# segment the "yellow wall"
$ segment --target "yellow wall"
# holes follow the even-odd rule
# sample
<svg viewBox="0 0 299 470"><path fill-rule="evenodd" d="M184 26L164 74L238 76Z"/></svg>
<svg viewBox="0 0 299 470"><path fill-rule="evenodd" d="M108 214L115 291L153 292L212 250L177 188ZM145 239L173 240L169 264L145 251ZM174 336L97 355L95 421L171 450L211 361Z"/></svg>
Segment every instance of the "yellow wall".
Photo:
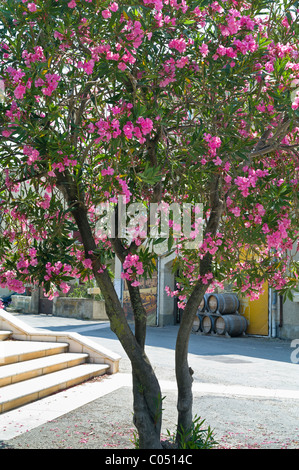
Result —
<svg viewBox="0 0 299 470"><path fill-rule="evenodd" d="M264 292L259 299L251 301L249 298L240 298L240 306L239 313L245 316L248 322L248 327L246 331L247 334L262 335L268 336L269 330L268 306L269 302L268 297L268 283L264 283Z"/></svg>

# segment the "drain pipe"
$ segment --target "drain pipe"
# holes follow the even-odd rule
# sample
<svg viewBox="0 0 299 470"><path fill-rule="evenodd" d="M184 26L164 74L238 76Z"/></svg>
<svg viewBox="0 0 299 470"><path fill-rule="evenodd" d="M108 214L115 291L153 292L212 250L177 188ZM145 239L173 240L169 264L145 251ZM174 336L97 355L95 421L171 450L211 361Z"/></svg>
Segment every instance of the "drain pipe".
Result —
<svg viewBox="0 0 299 470"><path fill-rule="evenodd" d="M277 337L277 327L276 323L277 315L277 299L278 297L277 292L276 292L272 290L271 301L271 337Z"/></svg>
<svg viewBox="0 0 299 470"><path fill-rule="evenodd" d="M280 295L280 317L279 328L282 328L283 326L283 295Z"/></svg>

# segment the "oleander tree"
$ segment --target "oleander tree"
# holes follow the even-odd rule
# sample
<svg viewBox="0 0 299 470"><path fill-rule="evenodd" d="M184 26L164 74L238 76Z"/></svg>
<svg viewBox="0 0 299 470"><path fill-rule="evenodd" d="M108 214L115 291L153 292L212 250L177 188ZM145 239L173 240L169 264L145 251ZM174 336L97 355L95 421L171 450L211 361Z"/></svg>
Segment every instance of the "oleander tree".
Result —
<svg viewBox="0 0 299 470"><path fill-rule="evenodd" d="M146 314L139 290L140 280L152 275L157 265L159 243L166 241L168 253L175 252L173 271L179 273L175 290L168 289L168 295L177 296L182 312L176 346L175 367L178 389L177 418L178 445L183 434L187 440L192 423L192 372L188 364L188 343L194 317L206 291L227 284L243 295L258 297L266 280L274 290L287 295L298 284L298 263L293 257L298 243L299 137L299 66L298 25L299 2L263 0L246 1L132 0L2 0L0 7L0 79L2 100L0 106L0 189L1 193L0 286L22 293L26 284L42 286L49 298L69 290L71 279L92 280L101 288L110 324L132 363L134 420L141 448L161 448L162 400L160 386L145 350ZM142 204L147 211L151 204L158 204L162 211L173 203L193 209L201 205L201 216L192 213L192 230L188 239L171 215L169 219L169 235L151 239L149 221L124 234L118 231L120 201L127 205ZM115 256L121 261L131 300L135 325L131 328L116 292L109 264ZM104 230L103 205L108 204L116 220L114 231Z"/></svg>

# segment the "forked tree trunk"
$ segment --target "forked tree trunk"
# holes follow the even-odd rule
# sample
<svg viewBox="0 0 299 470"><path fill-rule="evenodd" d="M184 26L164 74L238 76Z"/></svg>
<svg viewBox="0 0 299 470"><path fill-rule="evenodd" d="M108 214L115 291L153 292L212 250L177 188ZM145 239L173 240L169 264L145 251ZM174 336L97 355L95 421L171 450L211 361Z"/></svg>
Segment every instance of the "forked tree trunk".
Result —
<svg viewBox="0 0 299 470"><path fill-rule="evenodd" d="M66 178L60 177L59 186L62 191L71 210L80 233L86 257L91 259L93 271L96 281L104 297L107 315L110 322L111 329L117 336L132 364L133 378L134 419L139 435L139 447L145 449L160 449L161 415L161 392L159 384L152 367L144 351L146 324L146 314L142 304L138 288L129 287L132 305L135 315L135 336L129 326L122 307L108 272L101 269L100 261L95 254L97 248L84 205L78 199L77 187L71 177Z"/></svg>
<svg viewBox="0 0 299 470"><path fill-rule="evenodd" d="M82 239L86 258L91 258L93 271L96 281L105 299L106 310L112 331L116 334L131 362L133 375L134 419L139 435L139 447L145 449L161 449L160 437L162 416L162 400L160 386L144 350L146 326L146 315L140 298L139 289L133 288L128 282L131 301L135 318L135 336L131 331L113 284L107 270L103 270L99 260L96 255L96 245L83 201L82 194L78 196L78 186L69 174L58 174L57 179L57 185L64 195L75 220ZM204 286L199 282L195 287L187 303L182 319L178 334L176 348L176 374L178 389L178 430L187 430L191 428L192 422L192 372L188 366L188 345L194 317L199 304L208 286ZM215 210L212 209L209 227L212 233L216 232L221 211L218 195L218 181L217 181L211 194ZM205 274L211 269L211 255L206 255L200 268L201 275ZM119 252L120 246L115 246L115 250L122 261L123 253Z"/></svg>
<svg viewBox="0 0 299 470"><path fill-rule="evenodd" d="M144 390L144 380L142 380L142 371L133 366L133 404L134 414L133 421L138 431L139 441L139 448L144 449L161 449L160 437L162 418L162 406L161 391L156 377L152 368L150 372L152 376L150 389ZM132 307L134 312L135 332L135 337L142 350L144 356L144 360L149 363L144 351L146 334L146 327L147 319L146 312L141 299L139 288L132 286L131 282L128 282L128 288Z"/></svg>
<svg viewBox="0 0 299 470"><path fill-rule="evenodd" d="M188 300L183 313L178 333L176 345L175 358L175 366L178 391L178 397L177 406L178 412L177 433L176 440L180 443L180 432L184 435L184 440L188 442L188 432L191 428L193 419L192 413L193 397L192 389L193 377L192 379L193 372L188 364L188 352L189 340L192 328L193 321L199 305L210 283L204 284L199 280L195 286ZM223 201L220 196L221 188L221 179L219 177L211 182L210 193L210 199L211 211L209 220L204 232L213 235L217 233L218 228L223 209ZM211 271L212 267L212 256L208 251L200 262L200 276L203 277Z"/></svg>
<svg viewBox="0 0 299 470"><path fill-rule="evenodd" d="M177 429L176 442L180 444L189 440L189 432L191 428L193 419L192 409L193 403L193 394L192 390L193 376L193 371L188 364L188 352L189 340L195 314L207 288L207 286L199 283L195 288L183 312L177 337L175 353L175 367L178 392L177 408L178 412Z"/></svg>
<svg viewBox="0 0 299 470"><path fill-rule="evenodd" d="M140 307L140 300L136 299L136 293L139 289L134 288L135 292L135 296L132 296L132 304L134 312L138 312L135 321L135 336L132 332L128 324L114 288L108 274L104 272L100 274L96 273L96 279L105 299L106 308L112 331L116 334L129 358L132 366L133 384L133 421L138 431L139 445L140 449L161 449L160 439L162 411L161 392L158 381L144 350L146 320L144 322L144 315ZM95 263L95 268L97 267L97 263Z"/></svg>

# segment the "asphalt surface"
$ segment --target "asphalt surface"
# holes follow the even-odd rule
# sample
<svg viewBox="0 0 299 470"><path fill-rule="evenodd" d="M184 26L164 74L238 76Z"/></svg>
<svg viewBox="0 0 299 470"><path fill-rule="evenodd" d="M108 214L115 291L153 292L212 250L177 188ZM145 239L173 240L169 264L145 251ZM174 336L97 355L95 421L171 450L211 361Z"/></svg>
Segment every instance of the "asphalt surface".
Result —
<svg viewBox="0 0 299 470"><path fill-rule="evenodd" d="M299 449L299 359L292 341L244 336L236 338L192 334L189 343L189 363L194 371L193 397L193 415L205 420L203 425L212 427L219 449ZM134 448L134 427L132 423L132 396L130 363L121 345L107 323L43 315L26 315L17 316L30 326L47 330L76 332L93 340L121 356L120 373L91 381L1 415L0 420L0 449L94 449L110 450ZM163 397L163 436L174 432L177 418L176 401L177 397L174 368L175 343L178 325L161 328L149 327L147 332L146 351L161 385Z"/></svg>

